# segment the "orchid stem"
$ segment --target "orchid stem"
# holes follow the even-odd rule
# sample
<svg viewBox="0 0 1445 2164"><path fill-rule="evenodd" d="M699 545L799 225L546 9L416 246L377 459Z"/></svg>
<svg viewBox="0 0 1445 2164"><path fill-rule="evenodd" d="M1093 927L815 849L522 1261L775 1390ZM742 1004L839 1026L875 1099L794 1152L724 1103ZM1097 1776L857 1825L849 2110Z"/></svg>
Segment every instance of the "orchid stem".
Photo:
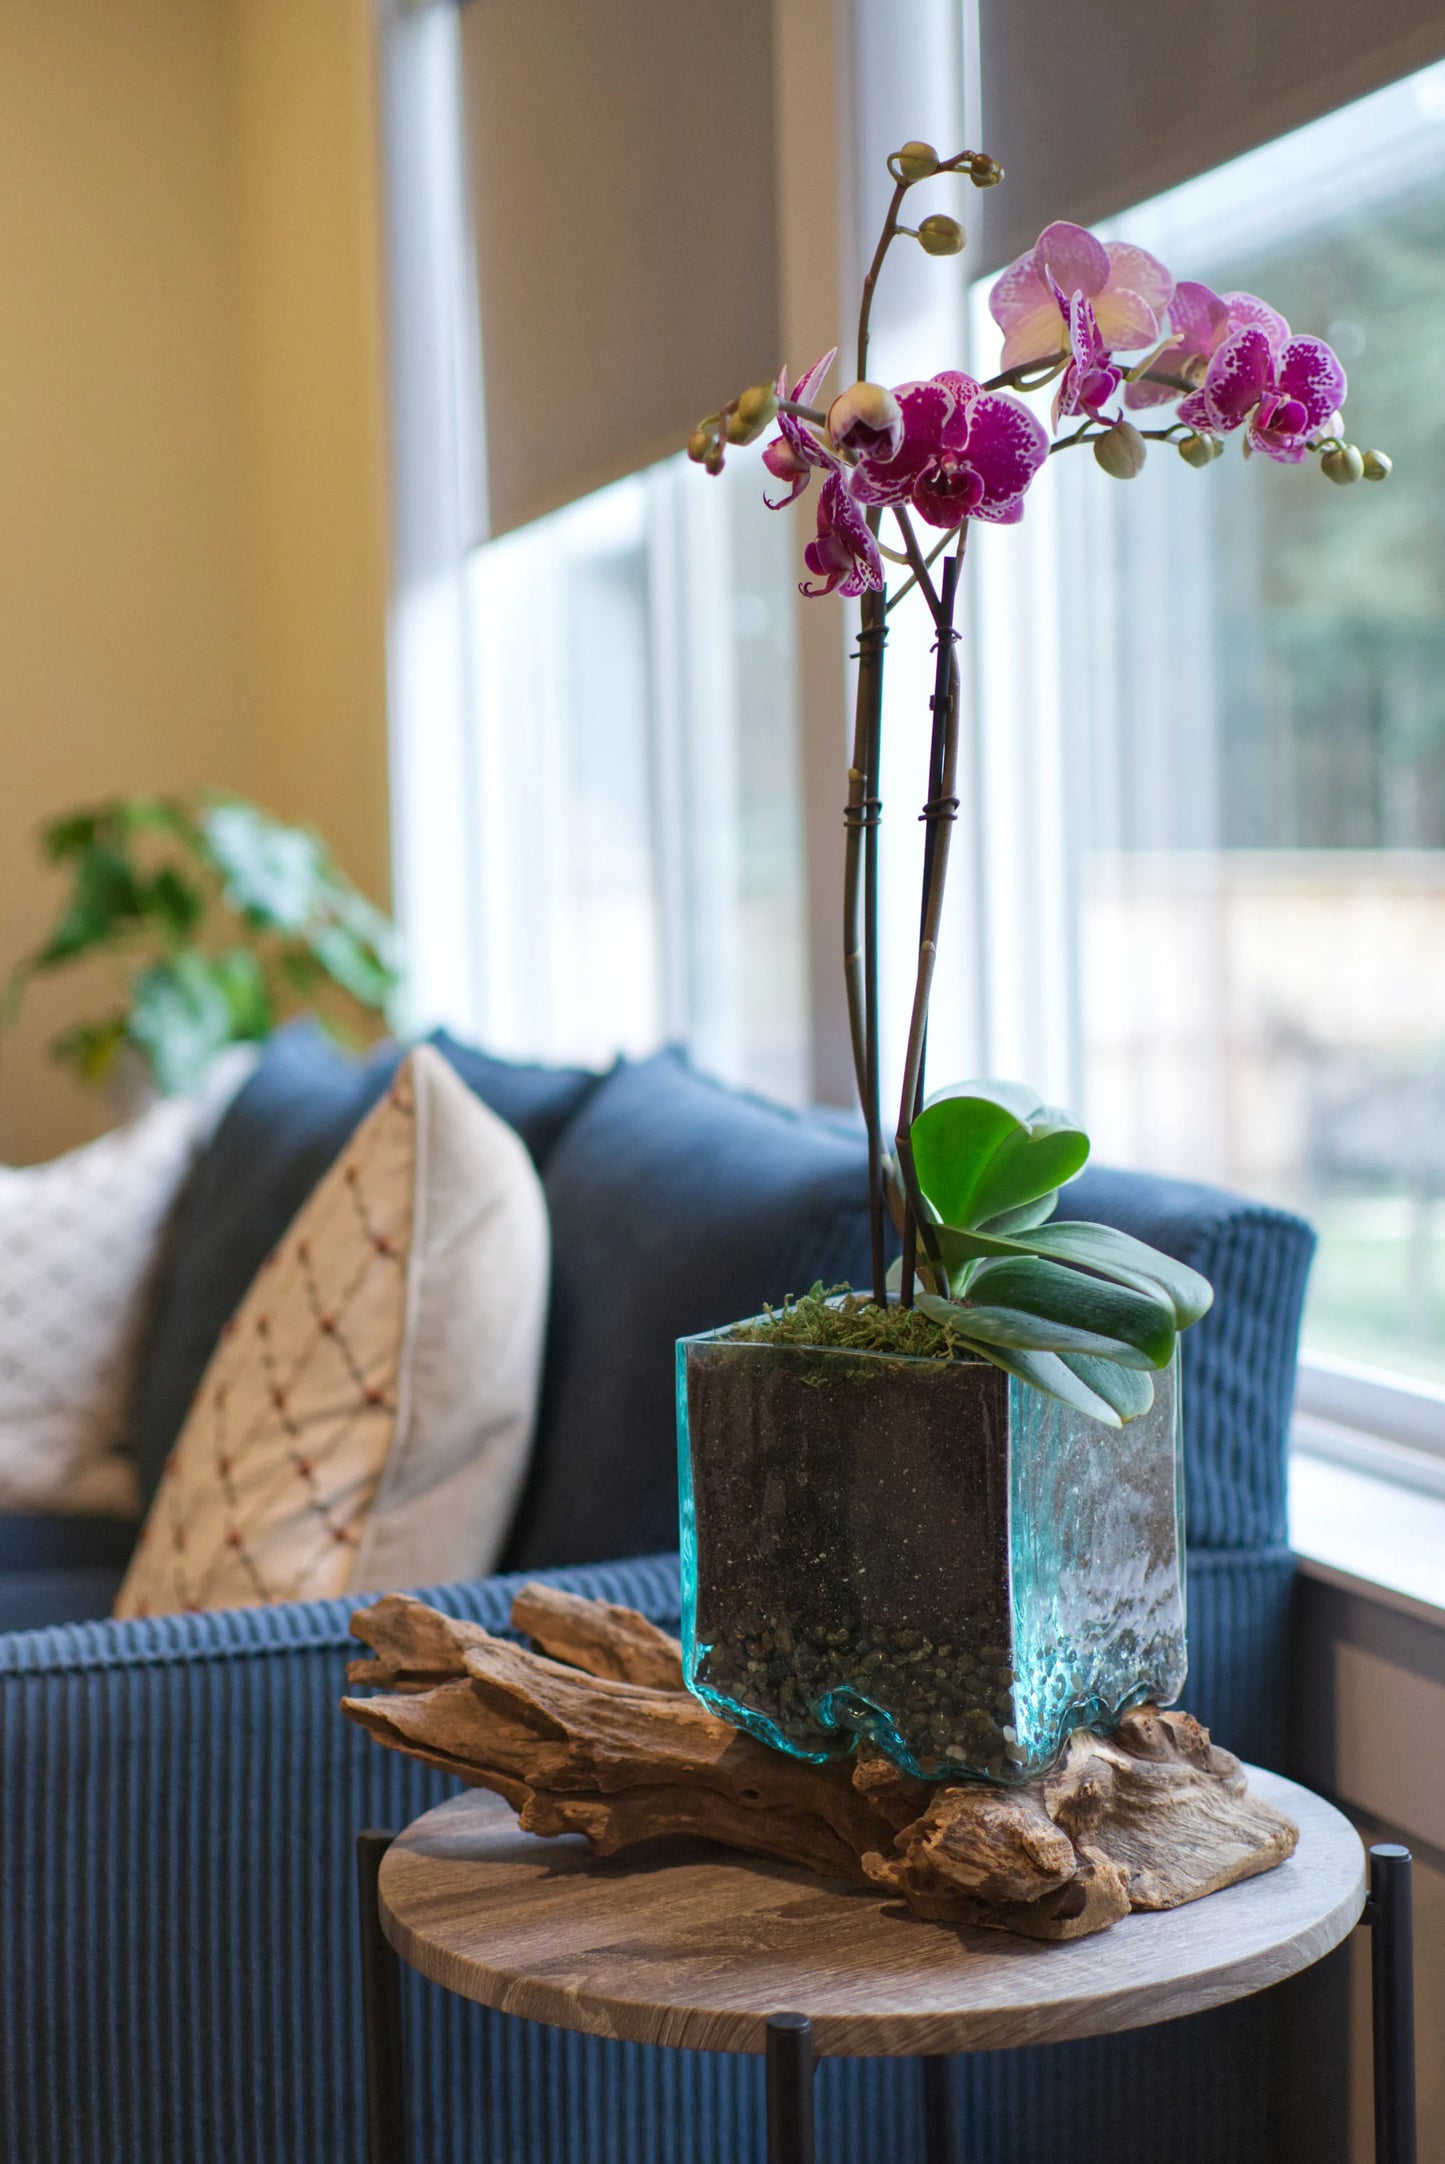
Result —
<svg viewBox="0 0 1445 2164"><path fill-rule="evenodd" d="M904 540L907 555L906 559L912 568L913 579L920 587L936 625L942 630L943 620L941 604L928 572L928 562L924 557L908 512L902 505L894 505L894 514Z"/></svg>
<svg viewBox="0 0 1445 2164"><path fill-rule="evenodd" d="M959 532L958 550L944 561L940 605L927 798L922 816L926 824L918 960L896 1139L896 1160L905 1191L901 1301L911 1307L920 1231L933 1261L931 1236L913 1163L910 1135L911 1125L922 1107L929 1009L946 881L951 833L958 806L956 791L958 743L959 685L954 618L957 589L968 531L966 522Z"/></svg>

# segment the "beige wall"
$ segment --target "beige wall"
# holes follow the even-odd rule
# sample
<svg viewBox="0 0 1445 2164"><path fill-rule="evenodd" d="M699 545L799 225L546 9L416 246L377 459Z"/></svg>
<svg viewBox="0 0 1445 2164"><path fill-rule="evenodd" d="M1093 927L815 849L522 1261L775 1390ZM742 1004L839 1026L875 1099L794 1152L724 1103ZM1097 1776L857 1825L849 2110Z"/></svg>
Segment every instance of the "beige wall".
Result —
<svg viewBox="0 0 1445 2164"><path fill-rule="evenodd" d="M107 792L222 784L322 826L355 877L381 900L388 889L383 643L385 566L378 246L369 6L355 0L0 0L0 970L38 936L59 891L34 857L33 829L49 813ZM105 1115L44 1060L43 1041L64 1021L99 1004L95 982L39 988L19 1035L0 1044L0 1161L43 1157L96 1130Z"/></svg>

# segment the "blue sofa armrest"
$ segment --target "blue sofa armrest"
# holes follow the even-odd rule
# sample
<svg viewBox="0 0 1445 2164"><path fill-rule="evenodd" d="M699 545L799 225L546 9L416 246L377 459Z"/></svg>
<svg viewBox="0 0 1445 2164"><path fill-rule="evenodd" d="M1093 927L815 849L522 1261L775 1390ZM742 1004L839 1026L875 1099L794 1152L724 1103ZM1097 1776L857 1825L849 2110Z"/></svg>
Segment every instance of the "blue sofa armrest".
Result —
<svg viewBox="0 0 1445 2164"><path fill-rule="evenodd" d="M0 1638L0 2023L6 2079L0 2086L0 2157L23 2164L362 2164L363 2146L354 1836L365 1825L399 1828L457 1784L373 1743L338 1713L347 1658L362 1651L348 1633L351 1600L28 1631ZM417 2108L467 2128L487 2106L474 2088L483 2054L456 2047L455 2022L429 2015L418 2031ZM624 1602L675 1628L678 1604L674 1558L552 1574L579 1592ZM506 1628L516 1578L447 1587L424 1597L497 1630ZM416 2152L427 2159L452 2154L428 2139ZM504 2136L487 2156L511 2160Z"/></svg>

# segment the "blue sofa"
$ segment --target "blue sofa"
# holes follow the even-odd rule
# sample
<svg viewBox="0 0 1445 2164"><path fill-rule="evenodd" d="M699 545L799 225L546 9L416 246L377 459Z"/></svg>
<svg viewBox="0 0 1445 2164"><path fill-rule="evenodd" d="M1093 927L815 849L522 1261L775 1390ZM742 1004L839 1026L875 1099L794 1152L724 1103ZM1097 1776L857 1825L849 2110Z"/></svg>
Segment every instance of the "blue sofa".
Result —
<svg viewBox="0 0 1445 2164"><path fill-rule="evenodd" d="M376 1747L340 1718L350 1601L111 1624L102 1617L126 1555L123 1528L0 1521L1 2156L10 2164L362 2164L364 2143L353 1839L362 1826L400 1826L455 1784ZM841 1117L788 1113L703 1080L672 1052L595 1077L510 1067L442 1041L462 1073L525 1135L549 1193L555 1248L553 1308L536 1462L507 1561L676 1624L673 1542L672 1340L802 1288L866 1274L860 1137ZM1311 1233L1290 1216L1178 1181L1090 1170L1064 1206L1136 1231L1209 1275L1217 1306L1184 1341L1191 1671L1185 1702L1230 1746L1268 1765L1282 1762L1291 1568L1285 1535L1284 1443ZM582 2040L469 2008L410 1978L406 2007L415 2164L739 2164L763 2154L758 2064ZM1279 2155L1270 2120L1276 2013L1265 1999L1125 2038L958 2062L960 2158L978 2164L1265 2164ZM180 1210L136 1399L142 1465L153 1478L224 1307L395 1064L389 1052L353 1068L306 1031L283 1033L215 1136ZM905 2062L828 2062L819 2074L820 2152L835 2164L893 2164L924 2154L919 2075ZM516 1574L427 1592L439 1606L504 1630ZM1123 2099L1168 2098L1163 2120Z"/></svg>

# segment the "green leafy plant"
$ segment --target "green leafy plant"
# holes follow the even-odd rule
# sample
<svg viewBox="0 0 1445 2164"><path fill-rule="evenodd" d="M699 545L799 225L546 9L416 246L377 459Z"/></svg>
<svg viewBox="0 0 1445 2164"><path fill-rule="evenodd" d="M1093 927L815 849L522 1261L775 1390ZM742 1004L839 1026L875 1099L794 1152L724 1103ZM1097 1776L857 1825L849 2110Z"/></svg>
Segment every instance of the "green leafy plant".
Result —
<svg viewBox="0 0 1445 2164"><path fill-rule="evenodd" d="M233 1042L262 1040L290 1013L313 1010L339 1038L355 1038L358 1021L385 1015L398 983L393 927L341 874L324 842L310 830L285 826L243 799L207 793L195 799L148 797L119 799L54 819L41 832L43 855L69 876L69 894L47 939L12 971L5 999L6 1021L13 1022L29 982L100 954L115 960L124 985L122 1002L99 1018L71 1026L51 1042L52 1056L88 1083L106 1084L129 1054L140 1058L162 1095L193 1087L217 1051Z"/></svg>
<svg viewBox="0 0 1445 2164"><path fill-rule="evenodd" d="M913 1120L910 1132L914 1192L921 1197L918 1309L948 1332L950 1340L1104 1423L1117 1427L1147 1411L1153 1402L1152 1372L1169 1366L1178 1334L1209 1310L1213 1290L1200 1274L1118 1229L1092 1222L1053 1221L1059 1188L1082 1168L1089 1154L1089 1138L1068 1113L1043 1105L1029 1089L1008 1082L969 1082L936 1093ZM902 1216L901 1182L892 1182Z"/></svg>

